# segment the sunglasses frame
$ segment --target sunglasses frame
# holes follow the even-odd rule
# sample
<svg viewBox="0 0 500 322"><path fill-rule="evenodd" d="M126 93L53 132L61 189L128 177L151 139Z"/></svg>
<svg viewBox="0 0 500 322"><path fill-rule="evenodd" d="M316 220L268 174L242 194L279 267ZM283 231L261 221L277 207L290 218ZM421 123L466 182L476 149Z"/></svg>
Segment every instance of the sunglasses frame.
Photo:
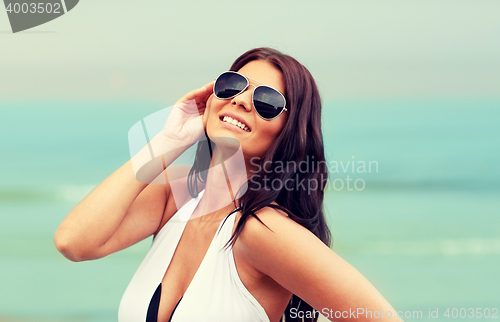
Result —
<svg viewBox="0 0 500 322"><path fill-rule="evenodd" d="M276 118L284 112L282 111L288 111L286 107L286 100L284 96L281 92L270 86L264 84L251 78L237 72L231 71L226 71L222 73L216 78L213 88L214 96L218 98L219 99L230 99L246 91L247 89L250 85L255 87L252 93L252 104L254 109L259 116L263 119L268 121L272 120ZM270 88L280 94L283 99L284 103L284 105L282 109L279 114L272 118L266 118L261 115L255 107L254 99L254 95L255 91L258 87L265 87ZM215 85L220 76L227 73L230 73L239 75L241 76L245 79L247 83L243 90L242 89L239 93L226 98L220 98L216 95L215 90ZM263 85L254 86L256 85L249 83L249 79L257 83L258 83Z"/></svg>

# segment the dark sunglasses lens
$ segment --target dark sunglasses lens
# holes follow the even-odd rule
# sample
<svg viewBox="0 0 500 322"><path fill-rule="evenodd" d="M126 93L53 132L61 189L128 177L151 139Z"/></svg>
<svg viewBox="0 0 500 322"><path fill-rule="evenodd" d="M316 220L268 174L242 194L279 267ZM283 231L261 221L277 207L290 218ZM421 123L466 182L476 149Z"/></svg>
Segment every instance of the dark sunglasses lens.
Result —
<svg viewBox="0 0 500 322"><path fill-rule="evenodd" d="M232 73L224 73L218 77L215 83L214 88L214 92L215 96L221 99L226 99L234 96L242 92L246 88L247 84L247 80L242 76L238 74Z"/></svg>
<svg viewBox="0 0 500 322"><path fill-rule="evenodd" d="M260 86L255 89L253 98L255 98L253 102L256 110L263 118L267 119L271 119L275 117L280 114L283 109L285 105L285 101L283 97L280 93L273 89L269 87L264 86Z"/></svg>

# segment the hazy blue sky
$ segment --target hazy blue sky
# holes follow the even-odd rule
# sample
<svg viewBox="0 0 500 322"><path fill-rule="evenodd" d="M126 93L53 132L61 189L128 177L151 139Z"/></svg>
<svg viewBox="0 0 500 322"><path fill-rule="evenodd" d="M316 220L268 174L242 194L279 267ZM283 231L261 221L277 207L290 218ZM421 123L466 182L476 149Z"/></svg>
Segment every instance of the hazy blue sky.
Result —
<svg viewBox="0 0 500 322"><path fill-rule="evenodd" d="M209 82L221 72L228 69L234 59L248 49L260 46L272 46L295 57L310 69L318 83L324 98L353 98L442 96L447 97L499 97L500 90L500 1L451 0L433 1L266 1L178 1L82 0L74 9L58 19L21 33L12 34L5 9L0 9L0 99L111 98L133 98L172 103L185 92Z"/></svg>

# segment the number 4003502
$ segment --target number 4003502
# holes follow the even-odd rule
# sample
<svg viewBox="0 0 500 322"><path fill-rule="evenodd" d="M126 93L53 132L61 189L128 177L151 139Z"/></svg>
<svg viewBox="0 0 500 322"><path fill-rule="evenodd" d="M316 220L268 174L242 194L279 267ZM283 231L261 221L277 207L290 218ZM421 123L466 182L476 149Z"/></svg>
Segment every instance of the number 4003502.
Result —
<svg viewBox="0 0 500 322"><path fill-rule="evenodd" d="M57 14L61 13L61 3L45 3L41 2L39 3L9 3L5 10L9 13L50 13Z"/></svg>

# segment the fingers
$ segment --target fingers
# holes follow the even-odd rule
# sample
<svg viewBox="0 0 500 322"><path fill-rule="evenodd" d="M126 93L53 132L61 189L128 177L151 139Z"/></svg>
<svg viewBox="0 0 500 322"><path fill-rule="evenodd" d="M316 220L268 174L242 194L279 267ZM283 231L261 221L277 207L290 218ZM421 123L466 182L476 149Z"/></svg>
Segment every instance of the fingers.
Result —
<svg viewBox="0 0 500 322"><path fill-rule="evenodd" d="M205 85L201 88L199 94L201 99L198 103L198 99L196 104L200 103L204 105L205 105L210 96L212 95L213 91L214 82L213 81Z"/></svg>
<svg viewBox="0 0 500 322"><path fill-rule="evenodd" d="M206 88L212 92L213 92L213 88L215 81L212 81L208 83L203 86L202 88Z"/></svg>
<svg viewBox="0 0 500 322"><path fill-rule="evenodd" d="M198 89L192 91L188 93L180 99L177 103L178 103L194 99L199 107L200 104L206 104L206 102L210 96L213 92L213 89L214 81L213 81L209 83Z"/></svg>

